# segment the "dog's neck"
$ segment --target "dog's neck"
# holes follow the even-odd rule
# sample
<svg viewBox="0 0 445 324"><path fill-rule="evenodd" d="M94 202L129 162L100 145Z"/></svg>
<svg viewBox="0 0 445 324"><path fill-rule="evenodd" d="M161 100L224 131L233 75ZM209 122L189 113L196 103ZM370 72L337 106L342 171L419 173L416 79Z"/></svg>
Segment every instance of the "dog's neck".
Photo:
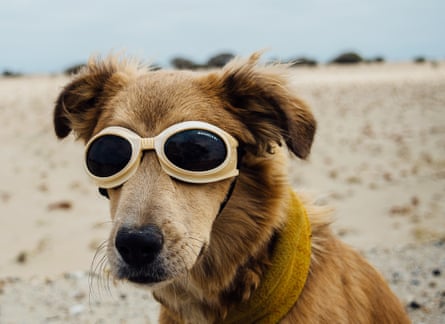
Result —
<svg viewBox="0 0 445 324"><path fill-rule="evenodd" d="M250 258L245 265L235 270L236 274L229 287L222 291L212 291L213 282L208 281L207 286L191 284L188 277L182 284L178 283L165 288L161 294L155 293L155 297L167 308L163 310L169 313L169 317L176 318L178 322L203 323L213 322L234 323L250 322L263 323L276 322L286 314L299 297L308 276L311 255L310 226L305 210L299 199L294 192L291 192L286 220L281 228L275 231L264 248L258 253L256 258ZM181 302L172 306L171 299ZM194 317L185 319L188 315Z"/></svg>
<svg viewBox="0 0 445 324"><path fill-rule="evenodd" d="M311 235L310 224L305 209L296 194L292 191L291 202L289 208L288 219L281 232L278 233L277 241L274 247L270 265L266 271L260 285L248 301L235 306L229 312L223 323L276 323L285 316L297 300L305 284L309 272L311 253Z"/></svg>

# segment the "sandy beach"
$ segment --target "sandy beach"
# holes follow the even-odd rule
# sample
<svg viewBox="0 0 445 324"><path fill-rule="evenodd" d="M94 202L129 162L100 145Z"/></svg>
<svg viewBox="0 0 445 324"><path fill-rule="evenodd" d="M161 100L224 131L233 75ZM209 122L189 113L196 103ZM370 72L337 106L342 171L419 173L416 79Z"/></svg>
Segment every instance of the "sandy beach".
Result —
<svg viewBox="0 0 445 324"><path fill-rule="evenodd" d="M292 184L298 190L308 192L317 197L317 203L331 206L334 210L334 230L342 239L362 252L382 272L407 308L414 323L445 323L445 61L433 64L389 63L348 66L325 66L295 69L293 80L300 96L311 106L318 121L318 130L309 161L292 160L290 167ZM148 292L121 283L116 287L110 282L88 275L96 249L108 237L109 225L107 200L99 195L96 188L87 178L83 169L83 146L71 136L61 141L56 139L52 126L53 104L61 88L69 79L64 76L26 76L14 78L0 78L0 180L0 323L156 323L157 306Z"/></svg>

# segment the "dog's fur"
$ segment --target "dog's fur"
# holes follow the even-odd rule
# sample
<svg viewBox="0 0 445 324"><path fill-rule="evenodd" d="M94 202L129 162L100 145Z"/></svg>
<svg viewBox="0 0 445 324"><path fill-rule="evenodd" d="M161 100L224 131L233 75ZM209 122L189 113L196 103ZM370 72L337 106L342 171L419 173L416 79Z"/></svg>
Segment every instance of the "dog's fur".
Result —
<svg viewBox="0 0 445 324"><path fill-rule="evenodd" d="M206 184L189 184L173 179L163 172L153 151L145 152L137 173L122 186L109 191L113 227L108 243L107 257L112 274L119 279L128 279L135 275L119 256L114 244L117 231L123 226L135 228L152 224L160 229L164 238L161 254L146 269L159 283L143 285L152 288L155 298L161 303L160 323L213 323L221 321L233 305L248 299L260 284L273 251L274 238L286 221L289 196L285 143L290 151L300 158L306 158L309 154L316 126L313 116L307 106L295 96L288 82L289 71L286 66L277 65L267 66L258 63L258 55L254 54L248 60L236 59L221 70L205 72L171 71L152 71L130 60L111 57L104 60L94 59L64 88L57 101L54 116L55 129L59 138L67 137L71 130L85 142L105 127L115 125L126 127L145 137L154 136L175 123L190 120L206 121L227 131L239 141L243 152L239 166L240 172L232 196L219 214L219 209L231 186L233 179ZM409 323L408 319L400 303L379 274L358 254L335 238L329 228L327 212L306 203L312 229L312 256L309 276L300 298L281 322L290 323Z"/></svg>

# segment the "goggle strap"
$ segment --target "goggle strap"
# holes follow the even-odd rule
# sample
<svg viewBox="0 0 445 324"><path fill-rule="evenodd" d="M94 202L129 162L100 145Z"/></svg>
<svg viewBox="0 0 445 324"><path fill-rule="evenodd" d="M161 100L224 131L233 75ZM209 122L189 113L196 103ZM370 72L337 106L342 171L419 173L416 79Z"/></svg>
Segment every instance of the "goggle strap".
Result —
<svg viewBox="0 0 445 324"><path fill-rule="evenodd" d="M107 189L99 187L98 190L100 194L108 199L109 199L109 195Z"/></svg>
<svg viewBox="0 0 445 324"><path fill-rule="evenodd" d="M237 169L240 170L241 164L241 162L244 156L245 152L244 146L243 143L239 143L237 149Z"/></svg>
<svg viewBox="0 0 445 324"><path fill-rule="evenodd" d="M220 206L217 216L219 216L231 197L235 187L238 177L237 175L232 182L224 200L223 201ZM239 170L241 165L241 161L245 153L245 151L241 142L237 148L237 169Z"/></svg>
<svg viewBox="0 0 445 324"><path fill-rule="evenodd" d="M236 176L232 182L228 191L223 201L220 206L218 213L216 217L218 217L219 216L226 205L231 197L235 187L237 180L238 176Z"/></svg>

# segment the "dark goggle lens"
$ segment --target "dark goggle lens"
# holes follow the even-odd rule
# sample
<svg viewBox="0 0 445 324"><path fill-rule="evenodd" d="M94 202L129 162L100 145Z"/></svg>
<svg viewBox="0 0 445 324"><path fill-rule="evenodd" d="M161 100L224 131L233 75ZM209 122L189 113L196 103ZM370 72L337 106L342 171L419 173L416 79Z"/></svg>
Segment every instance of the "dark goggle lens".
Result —
<svg viewBox="0 0 445 324"><path fill-rule="evenodd" d="M104 136L97 138L89 147L86 157L86 162L88 170L94 175L98 177L109 177L121 171L130 161L132 154L132 146L127 140L121 137L113 135L104 135Z"/></svg>
<svg viewBox="0 0 445 324"><path fill-rule="evenodd" d="M179 168L190 171L206 171L211 170L221 165L225 160L227 156L227 149L224 141L217 135L208 131L202 130L186 130L173 135L164 143L164 152L169 161Z"/></svg>

